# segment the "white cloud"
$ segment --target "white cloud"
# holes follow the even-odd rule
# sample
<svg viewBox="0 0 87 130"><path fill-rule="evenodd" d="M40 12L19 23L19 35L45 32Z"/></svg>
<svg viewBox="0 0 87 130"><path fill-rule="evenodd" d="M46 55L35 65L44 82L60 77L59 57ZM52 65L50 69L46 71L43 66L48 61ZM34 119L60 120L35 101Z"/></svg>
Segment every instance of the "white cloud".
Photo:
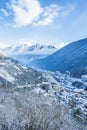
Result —
<svg viewBox="0 0 87 130"><path fill-rule="evenodd" d="M61 42L63 43L58 43L56 46L57 49L60 49L65 46L69 44L69 42Z"/></svg>
<svg viewBox="0 0 87 130"><path fill-rule="evenodd" d="M45 7L43 12L42 15L42 19L36 22L36 23L34 24L39 26L51 24L54 20L59 14L59 12L61 9L61 7L56 6L58 5L53 4L52 5Z"/></svg>
<svg viewBox="0 0 87 130"><path fill-rule="evenodd" d="M9 45L5 43L0 42L0 49L2 49L8 47Z"/></svg>
<svg viewBox="0 0 87 130"><path fill-rule="evenodd" d="M24 45L25 44L30 46L34 44L35 42L35 40L23 40L23 39L19 41L19 45Z"/></svg>
<svg viewBox="0 0 87 130"><path fill-rule="evenodd" d="M9 13L4 9L2 8L0 9L2 13L6 16L9 16Z"/></svg>
<svg viewBox="0 0 87 130"><path fill-rule="evenodd" d="M19 26L25 26L31 24L37 19L38 19L43 10L40 5L38 1L36 0L12 0L11 4L9 5L11 9L13 12L14 19L14 23Z"/></svg>
<svg viewBox="0 0 87 130"><path fill-rule="evenodd" d="M58 16L59 12L62 9L55 4L50 5L45 7L41 7L40 2L37 0L12 0L10 4L9 2L9 6L10 10L13 12L13 18L15 25L20 27L22 26L26 26L30 24L34 25L34 26L38 25L36 26L42 26L42 25L44 26L49 24L53 22L56 17Z"/></svg>

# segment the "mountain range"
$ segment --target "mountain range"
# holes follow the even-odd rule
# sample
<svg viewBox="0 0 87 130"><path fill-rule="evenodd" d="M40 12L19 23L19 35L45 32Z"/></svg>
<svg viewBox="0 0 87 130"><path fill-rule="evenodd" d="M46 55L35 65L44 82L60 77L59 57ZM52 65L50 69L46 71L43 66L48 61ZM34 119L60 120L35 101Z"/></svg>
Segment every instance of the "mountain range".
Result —
<svg viewBox="0 0 87 130"><path fill-rule="evenodd" d="M25 64L29 66L31 66L32 61L42 58L43 58L51 54L57 50L57 48L51 45L45 46L47 45L41 45L37 43L32 45L31 45L27 43L25 44L26 43L18 45L10 46L9 46L5 48L1 49L5 54L14 59L23 64Z"/></svg>
<svg viewBox="0 0 87 130"><path fill-rule="evenodd" d="M84 39L82 39L68 44L60 49L57 48L51 45L46 46L46 45L35 44L31 45L27 44L16 45L14 46L10 46L7 48L2 49L3 52L11 58L12 58L19 62L28 66L33 67L37 69L46 70L54 72L59 71L62 73L65 73L69 71L70 74L71 72L71 75L76 77L80 77L87 74L87 38Z"/></svg>
<svg viewBox="0 0 87 130"><path fill-rule="evenodd" d="M81 75L83 75L87 74L87 38L77 41L73 42L57 51L50 55L45 58L34 61L33 63L37 68L51 71L56 72L54 71L59 71L63 73L66 73L68 71L70 72L72 76L81 77Z"/></svg>

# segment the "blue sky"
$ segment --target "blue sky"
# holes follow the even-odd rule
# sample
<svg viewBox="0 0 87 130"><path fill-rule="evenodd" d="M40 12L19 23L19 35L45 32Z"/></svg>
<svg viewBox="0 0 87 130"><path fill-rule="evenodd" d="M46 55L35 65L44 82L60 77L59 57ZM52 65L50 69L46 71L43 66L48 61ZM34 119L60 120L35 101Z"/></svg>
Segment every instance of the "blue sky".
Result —
<svg viewBox="0 0 87 130"><path fill-rule="evenodd" d="M1 0L0 3L0 44L18 44L22 42L35 42L43 44L51 44L56 45L63 42L70 42L83 38L87 37L87 29L86 31L87 25L87 0Z"/></svg>

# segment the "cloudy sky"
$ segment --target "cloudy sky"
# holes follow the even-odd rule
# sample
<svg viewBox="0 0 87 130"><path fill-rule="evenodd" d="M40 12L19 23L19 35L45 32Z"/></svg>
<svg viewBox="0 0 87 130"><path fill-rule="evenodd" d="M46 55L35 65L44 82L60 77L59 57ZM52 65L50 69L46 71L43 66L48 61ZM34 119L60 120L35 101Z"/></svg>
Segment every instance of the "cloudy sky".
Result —
<svg viewBox="0 0 87 130"><path fill-rule="evenodd" d="M45 44L51 44L56 45L59 43L75 41L76 40L87 37L87 0L0 0L0 43L2 43L2 45L7 44L17 44L23 42L35 42Z"/></svg>

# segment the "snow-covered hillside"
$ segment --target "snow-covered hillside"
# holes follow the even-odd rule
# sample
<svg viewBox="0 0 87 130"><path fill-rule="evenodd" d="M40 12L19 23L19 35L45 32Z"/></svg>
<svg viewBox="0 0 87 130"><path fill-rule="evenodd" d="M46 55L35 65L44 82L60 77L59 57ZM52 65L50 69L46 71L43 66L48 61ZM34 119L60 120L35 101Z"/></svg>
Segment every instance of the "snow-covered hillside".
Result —
<svg viewBox="0 0 87 130"><path fill-rule="evenodd" d="M28 68L25 66L23 66L14 61L14 60L7 57L1 54L0 57L0 84L3 88L3 86L9 86L7 87L12 86L19 86L29 84L29 85L33 84L33 85L37 83L38 84L39 82L39 84L47 80L42 76L42 73L32 69L33 68Z"/></svg>
<svg viewBox="0 0 87 130"><path fill-rule="evenodd" d="M0 53L0 57L5 57L5 55L1 50Z"/></svg>

